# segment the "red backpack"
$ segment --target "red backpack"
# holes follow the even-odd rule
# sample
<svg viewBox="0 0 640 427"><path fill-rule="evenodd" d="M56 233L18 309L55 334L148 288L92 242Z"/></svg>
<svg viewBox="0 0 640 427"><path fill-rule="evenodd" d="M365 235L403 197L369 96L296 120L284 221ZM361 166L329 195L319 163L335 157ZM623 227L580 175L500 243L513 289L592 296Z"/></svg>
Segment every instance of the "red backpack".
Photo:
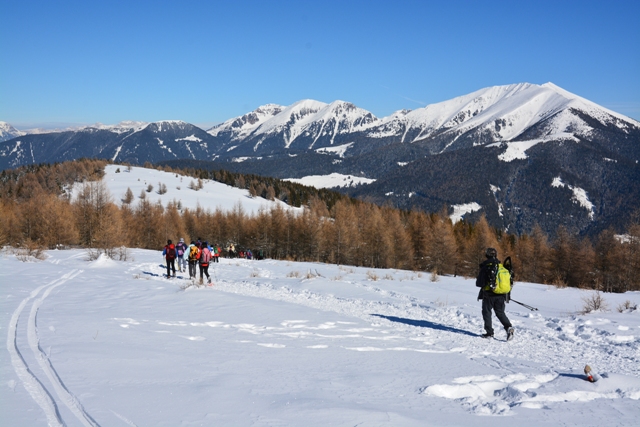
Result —
<svg viewBox="0 0 640 427"><path fill-rule="evenodd" d="M172 260L176 258L176 253L174 244L170 244L167 248L166 255L167 260Z"/></svg>

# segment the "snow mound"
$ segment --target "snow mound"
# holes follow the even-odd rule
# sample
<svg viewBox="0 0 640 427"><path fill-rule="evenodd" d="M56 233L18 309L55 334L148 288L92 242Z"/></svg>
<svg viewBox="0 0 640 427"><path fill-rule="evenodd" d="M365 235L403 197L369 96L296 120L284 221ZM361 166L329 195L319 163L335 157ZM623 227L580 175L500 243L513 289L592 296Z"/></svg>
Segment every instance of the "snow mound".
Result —
<svg viewBox="0 0 640 427"><path fill-rule="evenodd" d="M512 415L512 409L519 407L534 409L550 409L550 405L557 403L577 402L582 403L602 399L624 399L639 400L640 378L605 374L597 383L591 383L574 374L552 372L544 374L512 374L500 377L493 375L454 379L452 384L434 384L423 389L423 395L457 400L470 412L480 415Z"/></svg>
<svg viewBox="0 0 640 427"><path fill-rule="evenodd" d="M118 263L110 258L105 254L101 253L96 260L90 262L88 268L97 269L104 269L117 267Z"/></svg>

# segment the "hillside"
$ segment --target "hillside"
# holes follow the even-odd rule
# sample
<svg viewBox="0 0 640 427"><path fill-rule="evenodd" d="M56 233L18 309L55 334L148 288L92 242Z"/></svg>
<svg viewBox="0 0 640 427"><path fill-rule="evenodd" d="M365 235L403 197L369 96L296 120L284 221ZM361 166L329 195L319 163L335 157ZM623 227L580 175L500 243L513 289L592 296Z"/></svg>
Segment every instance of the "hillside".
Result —
<svg viewBox="0 0 640 427"><path fill-rule="evenodd" d="M257 215L261 209L268 210L276 206L286 209L301 210L286 204L279 200L270 201L261 197L250 197L249 191L230 186L211 180L202 180L202 188L196 189L199 179L174 173L165 172L160 170L137 167L128 168L120 165L106 165L103 180L115 201L119 203L129 187L136 198L142 193L153 204L159 202L165 207L171 202L180 203L181 209L195 210L199 208L212 211L218 210L229 212L241 206L245 213L251 215ZM161 183L166 187L166 193L160 195L159 190ZM76 196L80 186L75 186L76 193L72 198ZM147 191L150 184L153 187L151 191Z"/></svg>

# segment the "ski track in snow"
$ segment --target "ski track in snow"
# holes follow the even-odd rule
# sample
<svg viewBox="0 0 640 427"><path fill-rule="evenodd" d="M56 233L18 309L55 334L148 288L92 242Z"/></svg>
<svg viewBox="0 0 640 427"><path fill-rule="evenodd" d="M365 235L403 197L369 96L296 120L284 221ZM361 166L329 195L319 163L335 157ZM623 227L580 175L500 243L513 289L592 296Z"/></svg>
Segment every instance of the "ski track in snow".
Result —
<svg viewBox="0 0 640 427"><path fill-rule="evenodd" d="M40 347L37 329L37 314L40 307L44 301L54 289L80 274L82 270L77 271L73 271L65 281L56 283L47 288L40 298L35 301L32 306L28 322L27 332L29 345L38 363L52 384L55 391L58 397L71 411L80 421L84 426L91 427L95 427L99 425L85 412L83 407L74 395L70 393L52 365L50 360L45 353Z"/></svg>
<svg viewBox="0 0 640 427"><path fill-rule="evenodd" d="M7 344L7 348L10 354L12 364L15 371L25 388L34 400L42 409L45 414L49 426L64 426L59 414L58 409L53 399L47 390L37 377L32 372L27 365L17 345L17 324L21 313L29 301L37 296L42 289L50 285L43 285L31 292L30 296L24 299L12 315L8 329ZM65 279L58 279L54 284L59 281Z"/></svg>
<svg viewBox="0 0 640 427"><path fill-rule="evenodd" d="M28 367L17 344L18 333L17 328L20 316L27 304L38 296L42 290L46 288L40 297L33 302L27 324L27 341L39 365L51 383L59 399L65 404L84 426L91 427L100 427L97 423L88 415L76 397L67 389L62 380L58 375L49 358L40 346L37 328L37 313L42 304L54 289L81 274L84 270L72 270L53 282L39 287L31 292L30 296L24 299L13 314L8 328L7 347L11 355L12 364L21 381L32 397L43 410L50 426L64 426L65 424L60 415L58 407L51 394L44 385L43 381Z"/></svg>

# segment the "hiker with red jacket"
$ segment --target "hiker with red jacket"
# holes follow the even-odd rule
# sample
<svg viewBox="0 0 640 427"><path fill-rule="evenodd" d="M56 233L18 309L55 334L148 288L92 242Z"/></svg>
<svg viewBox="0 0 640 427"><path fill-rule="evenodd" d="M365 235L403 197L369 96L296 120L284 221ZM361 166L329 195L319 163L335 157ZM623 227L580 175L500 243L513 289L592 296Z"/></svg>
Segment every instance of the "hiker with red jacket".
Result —
<svg viewBox="0 0 640 427"><path fill-rule="evenodd" d="M203 285L203 272L206 276L210 285L211 279L208 272L209 264L211 260L211 252L209 248L208 242L205 241L198 253L198 257L200 274L200 279L199 283Z"/></svg>
<svg viewBox="0 0 640 427"><path fill-rule="evenodd" d="M171 269L173 272L173 277L177 276L176 275L175 261L177 254L175 246L170 239L169 241L168 239L167 244L164 248L162 254L166 257L167 274L167 278L171 277Z"/></svg>

